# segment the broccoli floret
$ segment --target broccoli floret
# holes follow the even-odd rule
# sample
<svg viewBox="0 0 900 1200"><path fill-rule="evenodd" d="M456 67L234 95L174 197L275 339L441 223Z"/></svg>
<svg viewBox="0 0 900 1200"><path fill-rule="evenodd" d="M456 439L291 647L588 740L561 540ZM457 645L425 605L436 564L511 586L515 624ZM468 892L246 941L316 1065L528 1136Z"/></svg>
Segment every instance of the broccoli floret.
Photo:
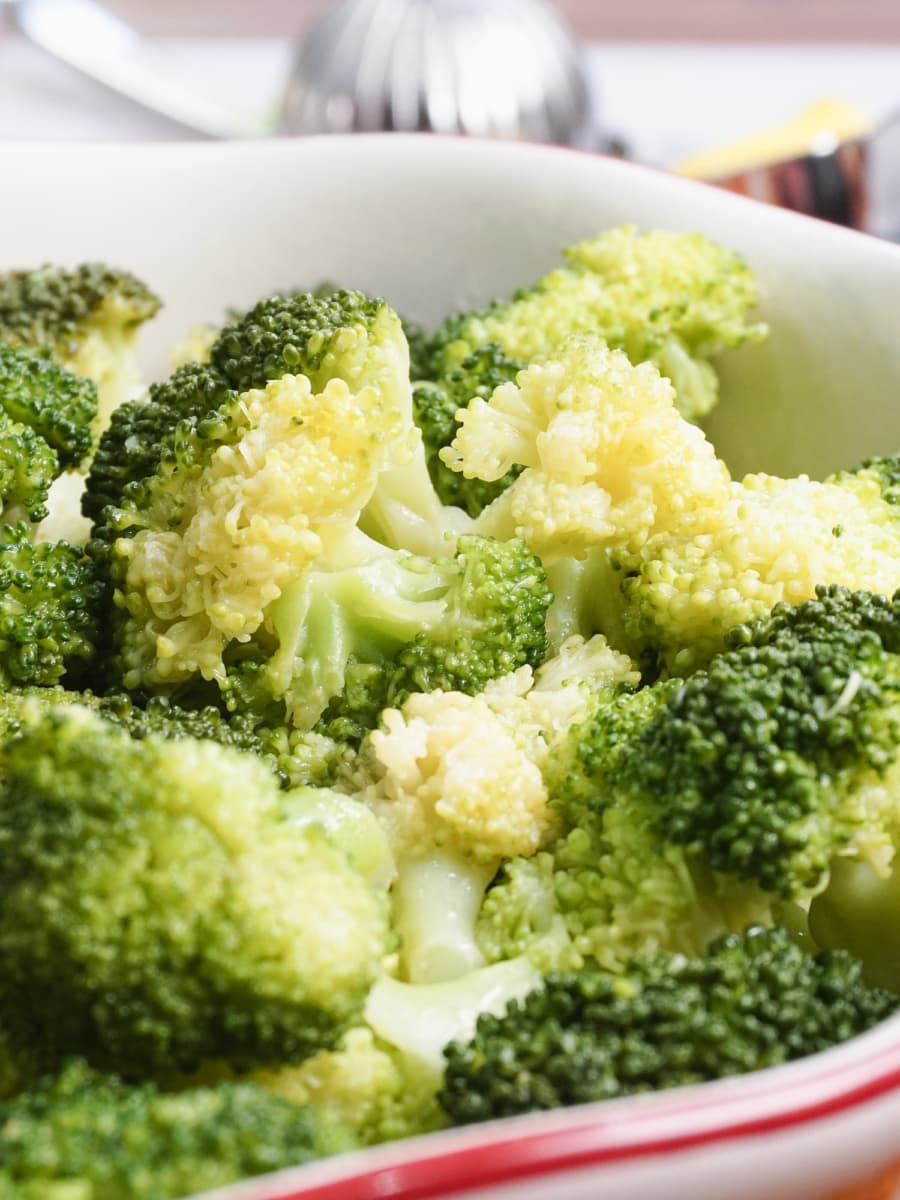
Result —
<svg viewBox="0 0 900 1200"><path fill-rule="evenodd" d="M6 524L13 524L22 516L32 523L43 521L49 515L51 490L63 468L75 467L88 452L92 443L92 423L97 411L96 389L90 381L76 376L46 358L0 345L0 511ZM36 540L48 540L51 535L46 526L35 534ZM58 500L53 506L56 511L62 506Z"/></svg>
<svg viewBox="0 0 900 1200"><path fill-rule="evenodd" d="M0 274L0 343L47 354L76 375L92 380L97 386L99 398L98 427L104 427L114 409L127 398L136 378L134 351L137 330L159 309L159 300L144 283L127 273L101 264L83 264L70 269L50 264L34 270L18 270Z"/></svg>
<svg viewBox="0 0 900 1200"><path fill-rule="evenodd" d="M727 630L768 613L778 602L798 603L813 596L818 584L835 584L890 595L900 584L900 519L876 472L864 470L822 482L757 475L734 481L700 430L677 415L670 386L647 364L632 368L625 357L590 339L573 339L552 360L519 373L516 383L498 387L488 401L475 400L461 415L460 431L441 458L454 469L490 482L516 464L525 468L513 484L476 519L475 532L494 537L522 536L545 563L558 596L548 621L553 631L603 632L620 648L641 659L649 677L661 670L686 676L722 649Z"/></svg>
<svg viewBox="0 0 900 1200"><path fill-rule="evenodd" d="M407 979L422 984L461 975L485 961L475 936L483 894L505 858L534 855L556 833L557 815L550 809L542 771L553 746L595 701L596 690L634 676L630 663L599 640L593 643L570 642L560 656L544 665L534 676L528 666L491 684L478 696L439 691L411 696L401 710L386 710L380 727L364 744L356 780L368 783L363 794L390 835L398 870L393 888L394 924L401 938L400 966Z"/></svg>
<svg viewBox="0 0 900 1200"><path fill-rule="evenodd" d="M93 438L92 425L97 415L97 394L95 385L88 379L79 377L48 359L23 351L0 346L0 408L13 420L28 426L56 452L62 467L77 466L91 450Z"/></svg>
<svg viewBox="0 0 900 1200"><path fill-rule="evenodd" d="M434 1131L446 1125L447 1119L435 1101L439 1076L423 1067L415 1057L378 1038L366 1025L348 1031L337 1050L321 1052L298 1067L255 1073L252 1079L273 1093L297 1105L311 1105L317 1110L330 1113L364 1145L373 1145Z"/></svg>
<svg viewBox="0 0 900 1200"><path fill-rule="evenodd" d="M246 642L263 624L268 606L295 583L320 556L330 570L359 563L386 548L362 533L374 495L385 485L387 501L415 446L406 344L397 317L384 303L353 293L339 293L325 301L305 295L268 300L226 328L213 347L210 367L186 367L153 392L145 405L128 406L101 444L88 488L87 510L97 517L91 551L111 581L118 618L116 669L128 688L178 684L196 675L224 682L226 649ZM420 516L431 548L444 555L452 553L445 522Z"/></svg>
<svg viewBox="0 0 900 1200"><path fill-rule="evenodd" d="M892 860L898 828L898 601L829 587L811 602L777 608L767 619L731 632L729 649L686 680L670 679L637 690L621 685L599 696L592 712L554 745L543 768L551 805L564 827L539 860L509 862L486 898L478 923L479 945L490 959L527 952L543 966L590 962L615 970L635 951L698 953L713 936L756 922L780 921L786 902L807 902L825 886L838 857L864 861L884 877Z"/></svg>
<svg viewBox="0 0 900 1200"><path fill-rule="evenodd" d="M694 421L705 415L717 402L718 380L710 359L722 350L765 336L765 327L748 323L747 316L757 300L752 274L740 258L698 234L638 233L633 227L621 227L568 249L566 266L548 274L532 287L520 290L510 301L497 301L482 312L453 315L436 334L431 349L428 378L440 380L478 348L495 342L509 358L529 364L553 357L570 334L600 335L612 348L623 350L634 364L650 360L674 383L680 412Z"/></svg>
<svg viewBox="0 0 900 1200"><path fill-rule="evenodd" d="M33 544L26 523L0 528L0 681L4 685L51 685L81 679L92 665L100 638L102 587L92 562L81 549L64 542Z"/></svg>
<svg viewBox="0 0 900 1200"><path fill-rule="evenodd" d="M808 956L783 929L754 927L742 935L719 938L699 957L669 956L635 957L621 976L595 971L552 973L526 998L510 1003L503 1015L481 1015L473 1038L454 1042L446 1049L447 1067L439 1102L453 1123L462 1124L717 1079L783 1063L831 1047L871 1028L900 1008L900 997L865 987L859 963L844 951Z"/></svg>
<svg viewBox="0 0 900 1200"><path fill-rule="evenodd" d="M404 977L414 983L439 982L465 973L484 962L474 939L474 924L484 892L504 857L536 853L553 823L540 770L530 754L531 747L485 697L440 691L413 695L400 710L385 710L381 728L370 735L361 755L372 781L362 794L388 832L398 872L393 888L393 924L401 939L400 962Z"/></svg>
<svg viewBox="0 0 900 1200"><path fill-rule="evenodd" d="M177 465L180 442L204 418L210 416L235 398L233 392L207 367L190 364L178 369L169 380L151 385L147 396L128 401L117 408L101 438L91 464L82 501L82 513L97 524L97 532L104 528L101 518L106 506L121 507L132 491L139 490L144 481L163 471L170 464Z"/></svg>
<svg viewBox="0 0 900 1200"><path fill-rule="evenodd" d="M459 427L456 414L475 398L488 400L494 389L504 383L513 381L526 364L506 356L498 345L491 343L478 349L436 382L421 382L416 385L413 392L414 415L417 424L422 431L428 468L437 493L445 504L459 506L475 517L509 486L521 471L521 467L514 466L499 479L492 482L467 477L449 468L440 458L440 451L451 444Z"/></svg>
<svg viewBox="0 0 900 1200"><path fill-rule="evenodd" d="M48 499L51 487L60 470L58 455L40 435L26 425L14 420L0 409L0 514L6 523L14 522L20 514L30 522L39 522L48 515Z"/></svg>
<svg viewBox="0 0 900 1200"><path fill-rule="evenodd" d="M207 741L134 738L85 708L71 706L45 714L21 731L5 749L6 783L0 794L0 1026L24 1047L40 1047L50 1060L74 1053L122 1071L189 1070L207 1058L248 1066L295 1061L335 1043L357 1014L388 947L384 888L373 887L352 865L346 853L314 827L296 827L283 815L277 781L258 759Z"/></svg>
<svg viewBox="0 0 900 1200"><path fill-rule="evenodd" d="M655 824L663 838L701 852L712 867L787 896L809 895L819 886L835 854L853 854L877 861L891 852L890 830L897 818L897 749L900 738L900 601L832 587L818 589L817 598L794 607L779 604L768 618L730 632L727 651L666 695L665 702L628 748L621 776L626 785L654 799Z"/></svg>
<svg viewBox="0 0 900 1200"><path fill-rule="evenodd" d="M57 1075L44 1077L26 1092L0 1106L0 1185L6 1183L19 1200L58 1200L74 1196L98 1200L172 1200L282 1168L295 1166L354 1147L354 1139L331 1117L277 1098L253 1083L224 1083L167 1094L148 1083L130 1084L92 1070L79 1060L70 1060Z"/></svg>

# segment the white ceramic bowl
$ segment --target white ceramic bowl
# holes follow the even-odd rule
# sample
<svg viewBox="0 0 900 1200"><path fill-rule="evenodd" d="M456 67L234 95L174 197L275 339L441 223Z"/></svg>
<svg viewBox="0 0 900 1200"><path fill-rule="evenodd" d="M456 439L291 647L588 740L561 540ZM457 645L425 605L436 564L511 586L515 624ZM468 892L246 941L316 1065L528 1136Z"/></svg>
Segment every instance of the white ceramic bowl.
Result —
<svg viewBox="0 0 900 1200"><path fill-rule="evenodd" d="M709 428L732 469L820 474L900 446L900 248L642 168L559 149L397 136L228 145L92 146L4 145L0 218L0 268L100 258L136 271L165 297L166 309L146 338L146 361L151 373L166 370L166 349L194 324L278 289L330 281L381 292L403 312L427 321L505 293L554 265L563 246L613 224L702 231L743 252L759 276L772 336L765 345L734 352L724 365L724 400ZM233 1200L451 1200L670 1200L885 1200L900 1196L900 1019L856 1041L804 1062L722 1083L439 1134L248 1182L228 1191Z"/></svg>

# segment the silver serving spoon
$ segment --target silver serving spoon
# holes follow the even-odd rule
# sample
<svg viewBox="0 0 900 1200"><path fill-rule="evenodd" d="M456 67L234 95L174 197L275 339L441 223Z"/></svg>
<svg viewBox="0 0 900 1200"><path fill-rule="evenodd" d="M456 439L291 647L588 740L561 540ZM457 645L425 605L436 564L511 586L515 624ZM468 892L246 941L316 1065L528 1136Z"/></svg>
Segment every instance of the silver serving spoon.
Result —
<svg viewBox="0 0 900 1200"><path fill-rule="evenodd" d="M302 41L285 93L282 114L268 122L248 119L176 83L151 68L141 57L142 36L95 0L0 0L0 17L43 50L118 93L193 132L211 138L251 137L280 132L300 134L368 130L427 130L578 144L591 140L591 98L578 46L553 11L543 0L344 0L328 5Z"/></svg>
<svg viewBox="0 0 900 1200"><path fill-rule="evenodd" d="M586 143L591 137L591 96L579 48L552 8L541 0L341 0L327 7L301 44L285 97L282 120L285 131L303 133L391 130L469 134L572 144Z"/></svg>

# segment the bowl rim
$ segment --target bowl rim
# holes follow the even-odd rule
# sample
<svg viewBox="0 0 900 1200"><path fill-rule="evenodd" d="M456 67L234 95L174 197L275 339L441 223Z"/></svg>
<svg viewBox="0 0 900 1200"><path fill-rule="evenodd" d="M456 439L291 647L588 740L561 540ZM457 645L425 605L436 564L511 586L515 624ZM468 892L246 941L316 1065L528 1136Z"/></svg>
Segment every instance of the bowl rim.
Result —
<svg viewBox="0 0 900 1200"><path fill-rule="evenodd" d="M900 1012L873 1029L838 1046L786 1064L712 1082L449 1129L250 1179L214 1194L232 1200L435 1200L504 1185L525 1184L581 1170L609 1168L651 1158L660 1158L801 1130L834 1117L847 1116L900 1092Z"/></svg>

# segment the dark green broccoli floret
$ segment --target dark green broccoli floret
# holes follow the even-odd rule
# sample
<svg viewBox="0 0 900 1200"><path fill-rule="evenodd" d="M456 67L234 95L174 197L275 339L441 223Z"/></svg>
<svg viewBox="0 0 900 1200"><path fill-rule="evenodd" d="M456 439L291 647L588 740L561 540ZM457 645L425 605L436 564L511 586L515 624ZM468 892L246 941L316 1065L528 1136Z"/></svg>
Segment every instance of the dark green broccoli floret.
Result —
<svg viewBox="0 0 900 1200"><path fill-rule="evenodd" d="M77 353L88 329L114 323L123 327L136 326L155 314L160 302L139 279L127 273L98 263L86 263L70 269L50 264L33 270L15 270L0 275L0 337L6 344L53 350L59 358L71 358Z"/></svg>
<svg viewBox="0 0 900 1200"><path fill-rule="evenodd" d="M741 936L731 935L715 941L702 956L635 957L621 976L597 971L555 973L522 1001L513 1001L502 1016L481 1015L473 1039L446 1048L447 1072L438 1100L453 1122L461 1124L711 1080L776 1065L826 1049L871 1028L900 1008L900 998L889 992L866 988L859 963L843 950L810 957L783 929L754 927Z"/></svg>
<svg viewBox="0 0 900 1200"><path fill-rule="evenodd" d="M81 549L63 542L32 544L26 524L4 527L0 533L0 681L6 686L13 684L50 685L81 676L94 660L100 632L99 607L103 592L93 565Z"/></svg>
<svg viewBox="0 0 900 1200"><path fill-rule="evenodd" d="M700 851L712 867L789 896L817 887L833 855L859 837L873 841L893 818L897 797L873 789L896 760L900 729L900 601L831 586L819 589L817 598L794 607L779 604L768 618L730 632L727 650L673 691L632 745L623 772L627 785L653 799L654 823L664 839Z"/></svg>
<svg viewBox="0 0 900 1200"><path fill-rule="evenodd" d="M50 1062L73 1053L122 1071L190 1070L206 1058L251 1065L293 1061L334 1044L358 1012L386 949L385 896L357 872L346 853L315 828L295 828L284 816L276 780L257 758L202 740L135 739L84 707L70 706L37 716L5 748L6 783L0 793L0 1025L18 1047L40 1047Z"/></svg>
<svg viewBox="0 0 900 1200"><path fill-rule="evenodd" d="M336 366L341 371L351 370L354 357L353 335L356 334L356 348L364 361L370 353L369 339L378 337L378 328L384 326L390 312L383 300L369 297L360 292L344 290L318 296L308 293L269 297L225 327L210 351L210 365L227 385L239 392L264 386L269 381L290 374L303 374L311 378L315 391L334 375Z"/></svg>
<svg viewBox="0 0 900 1200"><path fill-rule="evenodd" d="M77 465L89 452L92 442L92 425L97 413L97 389L90 380L75 375L49 359L21 351L0 346L0 407L10 418L29 427L57 452L60 463L64 467Z"/></svg>
<svg viewBox="0 0 900 1200"><path fill-rule="evenodd" d="M488 483L476 478L468 479L461 473L450 469L439 457L440 450L450 445L459 427L455 412L465 407L475 398L489 399L495 388L504 383L513 381L526 364L506 356L498 345L491 343L476 350L458 366L451 369L436 382L417 383L413 395L415 421L422 431L429 471L436 490L444 503L459 506L475 517L518 476L522 469L517 466L497 481Z"/></svg>
<svg viewBox="0 0 900 1200"><path fill-rule="evenodd" d="M0 274L0 343L48 354L73 373L91 379L98 387L100 425L105 424L110 413L126 398L135 378L133 355L137 329L158 311L159 300L142 281L127 273L101 264L90 263L68 268L50 264L33 270L17 270Z"/></svg>
<svg viewBox="0 0 900 1200"><path fill-rule="evenodd" d="M63 1196L97 1200L172 1200L352 1148L352 1140L334 1119L271 1095L254 1083L224 1083L167 1094L150 1084L128 1084L113 1076L98 1074L76 1059L71 1061L57 1075L44 1077L25 1093L0 1106L0 1194L5 1183L20 1200L62 1200Z"/></svg>
<svg viewBox="0 0 900 1200"><path fill-rule="evenodd" d="M60 471L58 455L34 430L12 419L0 409L0 512L9 520L22 513L32 522L41 521L48 513L47 502L51 485Z"/></svg>
<svg viewBox="0 0 900 1200"><path fill-rule="evenodd" d="M158 472L163 465L176 460L178 446L201 419L213 413L233 398L233 393L208 366L189 364L176 371L170 379L151 386L147 397L126 402L114 412L109 427L101 437L91 465L81 509L86 516L98 522L106 506L121 506L135 486Z"/></svg>
<svg viewBox="0 0 900 1200"><path fill-rule="evenodd" d="M867 865L884 879L898 840L898 742L900 738L900 603L832 586L796 607L779 606L764 620L731 631L728 649L686 680L668 679L635 691L623 686L599 695L594 711L553 747L544 771L552 805L561 818L561 834L534 859L511 861L485 899L478 938L490 960L522 952L537 955L543 965L592 963L617 968L632 953L648 950L697 954L713 936L755 923L781 922L787 902L807 901L826 885L830 870L846 879L845 858Z"/></svg>

